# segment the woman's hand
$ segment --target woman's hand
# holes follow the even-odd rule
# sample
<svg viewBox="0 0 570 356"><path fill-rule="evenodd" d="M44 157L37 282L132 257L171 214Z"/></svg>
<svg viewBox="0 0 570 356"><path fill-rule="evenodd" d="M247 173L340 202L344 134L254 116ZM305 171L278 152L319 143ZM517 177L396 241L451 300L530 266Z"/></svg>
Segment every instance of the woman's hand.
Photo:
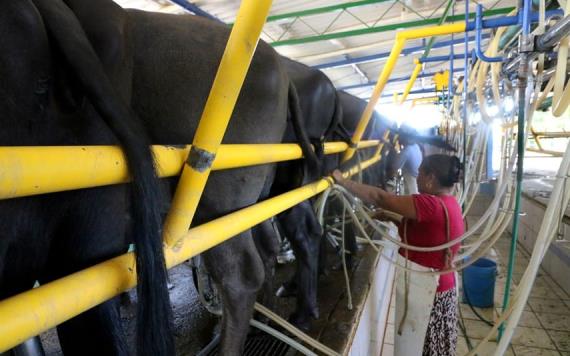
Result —
<svg viewBox="0 0 570 356"><path fill-rule="evenodd" d="M385 213L385 210L380 208L378 208L374 210L370 216L371 216L371 218L382 221L386 221L389 220Z"/></svg>
<svg viewBox="0 0 570 356"><path fill-rule="evenodd" d="M393 222L397 224L398 224L402 221L402 216L398 214L384 209L378 208L372 212L371 216L372 218L380 221Z"/></svg>
<svg viewBox="0 0 570 356"><path fill-rule="evenodd" d="M341 171L337 169L335 169L332 174L332 175L334 179L335 183L342 185L342 183L344 180L343 176Z"/></svg>

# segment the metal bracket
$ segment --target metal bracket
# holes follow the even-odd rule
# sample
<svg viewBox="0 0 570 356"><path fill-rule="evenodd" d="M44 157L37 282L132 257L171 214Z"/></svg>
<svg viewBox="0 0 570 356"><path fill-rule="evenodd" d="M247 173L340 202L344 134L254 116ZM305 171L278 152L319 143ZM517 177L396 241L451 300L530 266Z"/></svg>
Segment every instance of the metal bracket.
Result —
<svg viewBox="0 0 570 356"><path fill-rule="evenodd" d="M520 42L519 49L519 53L525 53L534 52L535 46L534 42L535 36L534 34L528 34L530 35L526 36L526 40Z"/></svg>
<svg viewBox="0 0 570 356"><path fill-rule="evenodd" d="M193 169L199 172L203 172L211 167L215 158L215 154L199 148L195 146L192 146L187 160L187 164Z"/></svg>

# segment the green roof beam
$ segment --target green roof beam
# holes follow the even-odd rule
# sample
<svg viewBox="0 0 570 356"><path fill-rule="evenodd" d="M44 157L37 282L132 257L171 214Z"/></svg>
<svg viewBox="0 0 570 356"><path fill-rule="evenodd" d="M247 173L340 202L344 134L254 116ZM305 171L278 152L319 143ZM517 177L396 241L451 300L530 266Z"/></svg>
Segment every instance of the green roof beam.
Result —
<svg viewBox="0 0 570 356"><path fill-rule="evenodd" d="M271 22L280 20L284 19L295 18L314 15L342 10L345 10L349 8L357 7L381 3L395 1L393 0L360 0L362 1L349 2L328 6L310 9L287 13L270 16L268 17L266 22ZM233 22L228 25L233 26Z"/></svg>
<svg viewBox="0 0 570 356"><path fill-rule="evenodd" d="M456 0L449 0L444 12L440 18L438 25L442 25L447 19L450 10L455 1ZM432 36L429 41L426 47L422 56L422 58L427 58L429 54L437 36Z"/></svg>
<svg viewBox="0 0 570 356"><path fill-rule="evenodd" d="M270 16L267 18L267 22L270 22L284 19L308 16L325 13L332 12L339 10L344 10L350 8L363 6L386 2L390 2L394 0L362 0L360 1L343 3L335 5L328 6L317 8L310 9L282 14Z"/></svg>
<svg viewBox="0 0 570 356"><path fill-rule="evenodd" d="M407 28L420 27L430 25L437 25L441 21L441 17L422 20L418 20L381 26L372 27L355 30L306 37L300 38L277 41L270 43L273 47L288 45L295 45L333 39L349 37L367 34L393 31ZM502 8L489 10L483 12L483 16L485 17L508 14L516 8L513 7ZM453 22L463 20L465 18L464 14L459 14L461 15L449 16L445 22ZM469 18L475 18L475 12L469 13Z"/></svg>

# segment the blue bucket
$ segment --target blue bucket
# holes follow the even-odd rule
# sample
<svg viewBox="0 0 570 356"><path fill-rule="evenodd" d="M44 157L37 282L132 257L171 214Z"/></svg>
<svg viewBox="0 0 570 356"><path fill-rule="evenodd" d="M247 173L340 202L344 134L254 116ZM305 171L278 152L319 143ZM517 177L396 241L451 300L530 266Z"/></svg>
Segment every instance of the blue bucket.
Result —
<svg viewBox="0 0 570 356"><path fill-rule="evenodd" d="M497 265L494 261L484 258L480 258L473 264L465 268L463 272L462 283L463 281L463 300L473 306L485 308L494 306L494 293L496 277Z"/></svg>

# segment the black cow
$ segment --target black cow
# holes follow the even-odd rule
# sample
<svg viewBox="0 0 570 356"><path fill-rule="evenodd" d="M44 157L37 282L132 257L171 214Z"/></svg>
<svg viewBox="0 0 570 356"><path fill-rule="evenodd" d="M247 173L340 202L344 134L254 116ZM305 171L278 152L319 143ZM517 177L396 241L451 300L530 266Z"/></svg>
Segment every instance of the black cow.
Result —
<svg viewBox="0 0 570 356"><path fill-rule="evenodd" d="M320 178L324 172L322 168L324 161L322 146L325 140L330 140L342 116L342 112L334 86L330 80L322 72L292 60L282 57L282 61L299 94L299 102L304 121L304 127L309 139L313 143L321 163L317 169L305 169L302 162L294 161L280 163L271 190L271 195L277 195ZM317 285L319 242L322 235L322 230L312 209L312 199L304 201L278 216L279 221L285 234L289 240L297 258L296 272L290 284L298 287L296 308L290 318L291 322L302 329L307 329L311 318L318 318ZM288 126L283 142L292 142L295 137L292 126ZM259 241L276 241L266 234L259 237ZM272 257L269 261L274 264L277 248L273 244ZM272 289L268 284L267 293ZM264 229L269 233L270 229ZM271 265L270 271L274 270Z"/></svg>
<svg viewBox="0 0 570 356"><path fill-rule="evenodd" d="M158 223L160 203L148 143L175 145L190 143L229 35L229 28L191 16L177 16L134 11L126 12L111 2L68 0L68 7L56 0L35 0L42 16L29 0L10 0L0 15L3 36L0 72L2 76L0 108L4 122L0 145L21 145L124 144L134 182L129 188L137 194L131 202L127 197L127 186L116 186L0 202L2 224L0 249L0 287L2 298L30 288L36 278L46 282L126 251L130 229L135 239L141 292L138 353L169 356L174 353L170 329L168 300ZM298 97L275 51L265 44L260 42L224 139L224 143L272 143L281 141L288 116L300 135ZM204 253L206 265L220 288L224 304L221 355L240 355L256 295L264 279L263 264L251 238L250 230ZM272 164L211 173L193 224L199 224L255 203L275 174ZM125 354L126 350L115 301L109 301L59 326L58 330L64 353ZM105 69L101 67L75 16L79 18ZM120 100L129 103L144 125L129 117L129 111ZM302 144L306 158L314 157L305 139ZM147 293L154 297L155 305L144 301ZM153 243L144 245L140 241L143 236ZM145 261L158 271L145 269ZM129 205L133 212L130 218L126 214Z"/></svg>

